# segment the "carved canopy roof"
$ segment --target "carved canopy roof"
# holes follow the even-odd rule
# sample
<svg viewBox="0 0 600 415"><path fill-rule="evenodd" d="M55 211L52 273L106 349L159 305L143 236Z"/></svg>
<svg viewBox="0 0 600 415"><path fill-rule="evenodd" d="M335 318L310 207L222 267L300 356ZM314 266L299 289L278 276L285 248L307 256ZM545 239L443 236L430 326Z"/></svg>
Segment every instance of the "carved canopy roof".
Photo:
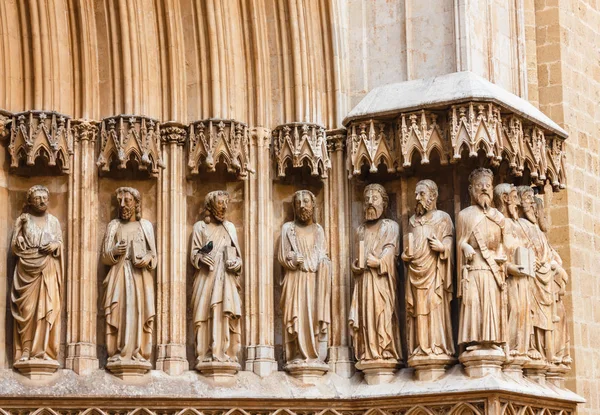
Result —
<svg viewBox="0 0 600 415"><path fill-rule="evenodd" d="M342 122L347 128L347 152L349 177L359 174L363 165L367 165L370 172L376 172L380 164L384 164L389 172L400 172L413 165L413 157L418 153L422 164L428 164L433 152L437 152L442 165L459 162L465 149L471 158L483 150L493 166L507 160L512 175L521 176L527 169L533 186L541 186L549 181L555 190L565 187L564 153L564 141L567 137L567 132L527 101L471 72L459 72L433 78L380 86L370 91Z"/></svg>

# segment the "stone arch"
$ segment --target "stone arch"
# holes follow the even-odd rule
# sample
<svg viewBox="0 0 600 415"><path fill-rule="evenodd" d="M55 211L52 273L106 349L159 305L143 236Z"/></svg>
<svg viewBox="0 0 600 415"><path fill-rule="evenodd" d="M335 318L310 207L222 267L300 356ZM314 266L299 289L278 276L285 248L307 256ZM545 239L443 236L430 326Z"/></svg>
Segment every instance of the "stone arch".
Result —
<svg viewBox="0 0 600 415"><path fill-rule="evenodd" d="M146 408L137 408L128 413L128 415L156 415L155 413Z"/></svg>
<svg viewBox="0 0 600 415"><path fill-rule="evenodd" d="M30 415L60 415L59 413L52 409L47 407L43 408L40 408L31 413Z"/></svg>
<svg viewBox="0 0 600 415"><path fill-rule="evenodd" d="M83 411L80 415L107 415L106 412L105 412L98 408L94 407L90 408L88 408Z"/></svg>
<svg viewBox="0 0 600 415"><path fill-rule="evenodd" d="M407 411L406 415L436 415L432 411L422 406L416 406Z"/></svg>
<svg viewBox="0 0 600 415"><path fill-rule="evenodd" d="M476 407L468 403L463 402L458 404L450 411L450 415L483 415Z"/></svg>
<svg viewBox="0 0 600 415"><path fill-rule="evenodd" d="M194 408L190 407L186 408L184 408L178 412L177 413L176 415L203 415L203 413Z"/></svg>
<svg viewBox="0 0 600 415"><path fill-rule="evenodd" d="M233 408L225 413L224 415L250 415L248 412L240 408Z"/></svg>

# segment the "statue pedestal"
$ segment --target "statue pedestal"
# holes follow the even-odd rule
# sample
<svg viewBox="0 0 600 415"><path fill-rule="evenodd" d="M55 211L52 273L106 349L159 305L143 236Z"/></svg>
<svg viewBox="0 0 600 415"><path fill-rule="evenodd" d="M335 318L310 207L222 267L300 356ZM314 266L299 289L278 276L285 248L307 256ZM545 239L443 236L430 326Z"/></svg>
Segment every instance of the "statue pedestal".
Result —
<svg viewBox="0 0 600 415"><path fill-rule="evenodd" d="M356 368L363 372L365 381L370 385L375 385L389 383L394 378L394 374L399 365L398 361L394 359L380 359L376 360L362 361L356 363Z"/></svg>
<svg viewBox="0 0 600 415"><path fill-rule="evenodd" d="M531 361L526 355L519 355L510 357L509 357L503 368L503 372L512 378L517 380L523 377L523 367Z"/></svg>
<svg viewBox="0 0 600 415"><path fill-rule="evenodd" d="M552 364L547 370L545 378L546 382L547 382L559 388L564 389L565 377L566 373L570 372L570 367L563 364L555 365L557 364Z"/></svg>
<svg viewBox="0 0 600 415"><path fill-rule="evenodd" d="M329 365L319 361L315 361L311 362L306 362L290 363L285 365L284 370L288 372L292 376L298 379L304 383L313 383L321 378L329 369Z"/></svg>
<svg viewBox="0 0 600 415"><path fill-rule="evenodd" d="M220 384L224 384L232 382L237 372L241 370L240 364L235 362L221 362L216 361L212 362L200 362L196 364L195 369L199 371L204 376Z"/></svg>
<svg viewBox="0 0 600 415"><path fill-rule="evenodd" d="M415 379L419 381L433 381L444 375L447 367L454 364L457 360L455 358L445 355L416 355L418 356L413 356L408 359L408 366L415 368Z"/></svg>
<svg viewBox="0 0 600 415"><path fill-rule="evenodd" d="M545 360L541 359L537 360L532 360L525 365L524 370L526 377L542 385L546 384L545 383L546 377L546 373L549 366Z"/></svg>
<svg viewBox="0 0 600 415"><path fill-rule="evenodd" d="M106 364L106 369L112 373L115 376L125 381L136 380L148 373L152 368L151 363L147 361L133 360L118 360L116 361L111 361Z"/></svg>
<svg viewBox="0 0 600 415"><path fill-rule="evenodd" d="M55 373L61 365L56 360L30 359L25 361L16 361L13 366L18 372L32 380L43 380L47 379Z"/></svg>
<svg viewBox="0 0 600 415"><path fill-rule="evenodd" d="M488 375L496 375L500 374L502 367L506 359L505 353L501 349L487 348L483 348L464 352L460 355L459 360L464 366L466 372L469 377L482 377Z"/></svg>

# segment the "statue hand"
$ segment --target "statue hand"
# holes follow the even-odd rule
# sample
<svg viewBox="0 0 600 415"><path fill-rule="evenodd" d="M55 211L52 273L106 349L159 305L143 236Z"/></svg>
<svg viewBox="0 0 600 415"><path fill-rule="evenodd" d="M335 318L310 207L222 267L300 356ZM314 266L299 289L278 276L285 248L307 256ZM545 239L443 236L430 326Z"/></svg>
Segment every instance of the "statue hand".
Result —
<svg viewBox="0 0 600 415"><path fill-rule="evenodd" d="M363 272L363 268L359 266L358 261L358 259L354 259L356 260L351 264L351 269L354 274L360 274Z"/></svg>
<svg viewBox="0 0 600 415"><path fill-rule="evenodd" d="M507 265L507 273L512 276L515 277L525 277L529 276L527 274L523 272L524 268L525 267L515 265L515 264L510 263L508 264Z"/></svg>
<svg viewBox="0 0 600 415"><path fill-rule="evenodd" d="M17 244L19 248L19 249L23 250L27 249L26 243L24 238L22 237L24 236L19 235L17 238Z"/></svg>
<svg viewBox="0 0 600 415"><path fill-rule="evenodd" d="M144 268L148 267L151 262L153 258L151 254L147 253L143 258L134 262L134 266L138 268Z"/></svg>
<svg viewBox="0 0 600 415"><path fill-rule="evenodd" d="M402 253L401 256L401 258L403 261L408 263L412 261L414 257L414 255L409 255L407 252L408 247L406 247Z"/></svg>
<svg viewBox="0 0 600 415"><path fill-rule="evenodd" d="M466 243L464 243L463 246L463 253L467 261L471 261L473 258L475 254L475 250L474 249L470 244Z"/></svg>
<svg viewBox="0 0 600 415"><path fill-rule="evenodd" d="M445 250L445 246L443 244L437 237L433 236L428 238L429 246L431 250L441 253Z"/></svg>
<svg viewBox="0 0 600 415"><path fill-rule="evenodd" d="M379 267L381 262L379 258L378 258L372 254L369 254L369 255L367 259L367 266L371 268L377 268Z"/></svg>
<svg viewBox="0 0 600 415"><path fill-rule="evenodd" d="M114 247L112 250L112 254L114 257L118 257L122 256L126 254L127 247L127 243L124 241L119 241Z"/></svg>
<svg viewBox="0 0 600 415"><path fill-rule="evenodd" d="M304 262L304 258L302 254L296 253L295 252L293 262L296 267L301 266Z"/></svg>
<svg viewBox="0 0 600 415"><path fill-rule="evenodd" d="M237 272L241 270L241 268L242 264L240 259L236 258L235 260L227 260L225 264L226 266L227 271L233 272Z"/></svg>
<svg viewBox="0 0 600 415"><path fill-rule="evenodd" d="M215 264L213 256L210 254L200 254L201 256L199 261L205 264L210 268L214 267Z"/></svg>
<svg viewBox="0 0 600 415"><path fill-rule="evenodd" d="M44 254L51 254L55 252L60 247L60 243L55 241L47 244L39 248L39 252L40 252Z"/></svg>

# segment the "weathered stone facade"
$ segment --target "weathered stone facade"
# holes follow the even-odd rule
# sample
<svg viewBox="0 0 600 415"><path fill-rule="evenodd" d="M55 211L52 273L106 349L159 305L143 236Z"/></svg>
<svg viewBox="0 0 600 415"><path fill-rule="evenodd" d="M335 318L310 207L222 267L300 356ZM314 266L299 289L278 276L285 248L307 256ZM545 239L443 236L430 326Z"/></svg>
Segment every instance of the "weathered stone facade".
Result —
<svg viewBox="0 0 600 415"><path fill-rule="evenodd" d="M98 413L188 413L235 414L276 413L303 414L572 413L593 414L600 410L600 283L595 279L594 265L600 261L600 58L600 5L590 0L459 1L375 0L290 1L96 0L0 1L0 183L0 259L0 352L0 408L8 413L79 413L96 406ZM543 195L552 224L548 236L570 278L565 299L572 365L565 386L588 401L575 406L580 398L560 387L561 379L526 378L479 381L468 378L457 364L434 386L413 381L409 369L400 370L388 388L365 385L356 370L348 319L352 289L353 233L362 220L362 194L366 184L381 182L391 198L387 217L406 229L415 204L410 197L419 179L434 178L440 189L438 207L453 218L469 204L467 177L472 168L490 166L500 181L533 186ZM142 215L154 228L159 261L154 275L156 297L150 374L141 383L124 386L103 371L108 361L102 300L107 269L100 262L103 232L116 214L114 190L122 185L136 188L142 194ZM51 194L49 210L63 226L65 261L58 374L47 383L37 384L14 371L14 340L10 298L15 261L10 240L30 186L45 185ZM217 189L229 193L228 217L237 234L243 267L239 281L242 303L240 371L234 387L216 387L194 371L194 329L191 304L194 269L189 260L190 236L200 216L205 195ZM328 374L320 387L303 387L284 373L282 311L280 306L282 271L275 257L282 225L293 219L293 194L305 188L314 194L316 222L322 225L331 264L331 323L328 329ZM483 97L453 84L454 99L440 103L441 89L420 90L434 100L403 108L404 95L395 94L401 105L388 111L369 111L370 92L408 81L445 77L466 70L529 102L544 114L516 106L501 93ZM457 337L459 300L453 298L451 320ZM404 331L404 311L395 323ZM124 399L122 404L107 398L114 393ZM404 282L400 265L399 297ZM266 390L253 396L253 387Z"/></svg>

